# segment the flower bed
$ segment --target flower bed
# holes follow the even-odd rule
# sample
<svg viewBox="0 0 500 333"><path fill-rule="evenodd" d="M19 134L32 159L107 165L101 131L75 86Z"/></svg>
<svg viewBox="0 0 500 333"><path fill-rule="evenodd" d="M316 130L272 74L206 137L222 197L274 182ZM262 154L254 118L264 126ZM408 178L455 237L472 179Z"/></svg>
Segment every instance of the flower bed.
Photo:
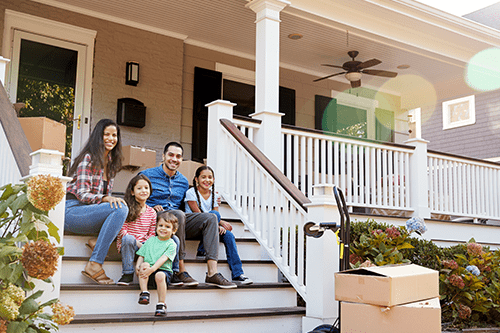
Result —
<svg viewBox="0 0 500 333"><path fill-rule="evenodd" d="M410 262L440 271L440 289L442 316L442 322L447 329L452 328L462 329L471 327L500 326L500 251L492 251L487 247L483 247L472 239L466 244L462 244L447 248L442 248L429 241L416 237L412 237L412 233L421 234L426 230L423 220L413 218L407 221L406 227L397 227L390 225L377 223L373 220L351 223L351 249L350 260L352 268L363 266L393 264Z"/></svg>

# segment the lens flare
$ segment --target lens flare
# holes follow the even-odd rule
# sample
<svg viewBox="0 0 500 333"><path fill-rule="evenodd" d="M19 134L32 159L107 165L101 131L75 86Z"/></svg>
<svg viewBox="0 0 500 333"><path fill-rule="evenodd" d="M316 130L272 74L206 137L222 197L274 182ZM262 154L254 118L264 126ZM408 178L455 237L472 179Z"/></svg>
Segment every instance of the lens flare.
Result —
<svg viewBox="0 0 500 333"><path fill-rule="evenodd" d="M379 107L383 108L381 101L385 101L387 104L387 94L392 91L400 94L401 100L401 110L408 110L421 107L422 108L431 106L431 109L435 109L437 98L436 92L434 86L427 80L420 76L412 74L405 74L403 75L399 75L395 78L389 80L381 86L379 92L375 95L375 99L379 100ZM433 112L429 112L421 114L421 123L423 124L431 118Z"/></svg>
<svg viewBox="0 0 500 333"><path fill-rule="evenodd" d="M480 91L492 91L500 88L500 49L496 48L490 48L480 52L473 56L469 62L465 71L465 81L471 88Z"/></svg>

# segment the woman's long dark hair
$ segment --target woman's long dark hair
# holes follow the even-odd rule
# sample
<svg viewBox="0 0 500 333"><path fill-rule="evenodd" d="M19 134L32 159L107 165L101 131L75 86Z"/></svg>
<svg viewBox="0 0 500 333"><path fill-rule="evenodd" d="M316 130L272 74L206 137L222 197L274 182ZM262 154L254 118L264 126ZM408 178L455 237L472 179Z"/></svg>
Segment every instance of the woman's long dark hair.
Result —
<svg viewBox="0 0 500 333"><path fill-rule="evenodd" d="M140 216L141 207L132 194L134 188L140 179L145 180L149 184L150 192L150 196L153 190L151 182L148 177L142 174L138 174L130 180L130 181L125 192L124 198L129 208L129 212L126 220L130 222L134 221Z"/></svg>
<svg viewBox="0 0 500 333"><path fill-rule="evenodd" d="M104 169L107 165L108 175L107 173L108 180L114 177L120 170L122 166L122 150L120 130L119 126L112 119L101 119L96 125L85 145L77 157L69 170L69 176L73 176L76 172L78 165L83 159L86 154L90 154L92 163L93 166L99 169ZM104 159L104 154L105 148L103 139L104 131L108 126L114 126L117 130L117 144L110 153L111 159L110 161Z"/></svg>
<svg viewBox="0 0 500 333"><path fill-rule="evenodd" d="M197 187L198 185L196 179L200 176L201 172L205 170L209 170L212 174L214 180L211 191L212 191L212 201L211 208L213 211L215 200L215 179L214 172L212 168L208 166L201 166L196 170L195 175L193 179L193 183L195 187L195 193L198 201L198 205L201 212L202 208L201 207L201 202L199 194Z"/></svg>

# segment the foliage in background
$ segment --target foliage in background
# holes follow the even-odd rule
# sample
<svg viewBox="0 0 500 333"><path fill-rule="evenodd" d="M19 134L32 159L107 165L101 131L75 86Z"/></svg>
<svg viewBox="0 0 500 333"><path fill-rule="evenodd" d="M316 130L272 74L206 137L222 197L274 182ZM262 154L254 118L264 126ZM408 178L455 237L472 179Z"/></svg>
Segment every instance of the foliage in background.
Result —
<svg viewBox="0 0 500 333"><path fill-rule="evenodd" d="M440 290L442 313L442 322L457 327L466 327L489 323L500 326L500 253L483 247L472 239L466 244L461 244L446 248L441 248L430 241L414 237L410 237L410 233L403 227L396 227L370 219L365 222L355 222L351 224L351 252L350 259L352 267L367 266L367 260L377 265L396 263L410 262L439 271Z"/></svg>
<svg viewBox="0 0 500 333"><path fill-rule="evenodd" d="M48 283L52 283L50 277L56 272L59 255L63 248L56 248L48 237L52 237L60 242L59 229L48 219L48 211L54 208L62 198L65 192L61 182L57 177L39 175L31 178L27 184L7 185L0 188L0 296L0 332L14 333L21 332L37 332L44 333L53 331L58 329L58 324L68 323L74 315L73 308L59 304L57 298L41 304L37 300L44 291L33 292L34 287L33 278L40 279ZM47 307L51 307L52 314L42 312ZM32 292L30 296L26 298L26 292Z"/></svg>

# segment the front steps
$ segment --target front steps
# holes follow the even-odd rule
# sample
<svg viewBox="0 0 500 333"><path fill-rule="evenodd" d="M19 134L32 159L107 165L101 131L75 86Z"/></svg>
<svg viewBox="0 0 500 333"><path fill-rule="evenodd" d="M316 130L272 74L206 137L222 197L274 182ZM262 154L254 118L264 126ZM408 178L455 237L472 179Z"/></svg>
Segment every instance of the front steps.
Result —
<svg viewBox="0 0 500 333"><path fill-rule="evenodd" d="M245 274L253 280L254 284L226 290L205 284L206 262L195 259L198 241L186 240L187 256L185 262L187 270L201 284L196 288L169 286L167 293L167 317L153 317L157 296L156 290L151 291L151 304L147 306L137 304L139 289L136 277L130 286L107 285L98 285L93 283L80 273L92 252L84 245L90 236L65 235L64 240L65 253L62 263L61 301L74 307L76 315L72 324L60 327L60 332L135 332L145 329L149 332L247 332L301 332L301 323L306 308L297 307L297 295L291 284L280 282L280 272L250 233L246 230L241 222L233 219L224 219L230 221L233 226L233 232L237 238L237 244ZM107 275L117 281L121 275L121 261L114 242L103 265ZM226 260L224 246L220 242L218 270L229 280L231 276Z"/></svg>

